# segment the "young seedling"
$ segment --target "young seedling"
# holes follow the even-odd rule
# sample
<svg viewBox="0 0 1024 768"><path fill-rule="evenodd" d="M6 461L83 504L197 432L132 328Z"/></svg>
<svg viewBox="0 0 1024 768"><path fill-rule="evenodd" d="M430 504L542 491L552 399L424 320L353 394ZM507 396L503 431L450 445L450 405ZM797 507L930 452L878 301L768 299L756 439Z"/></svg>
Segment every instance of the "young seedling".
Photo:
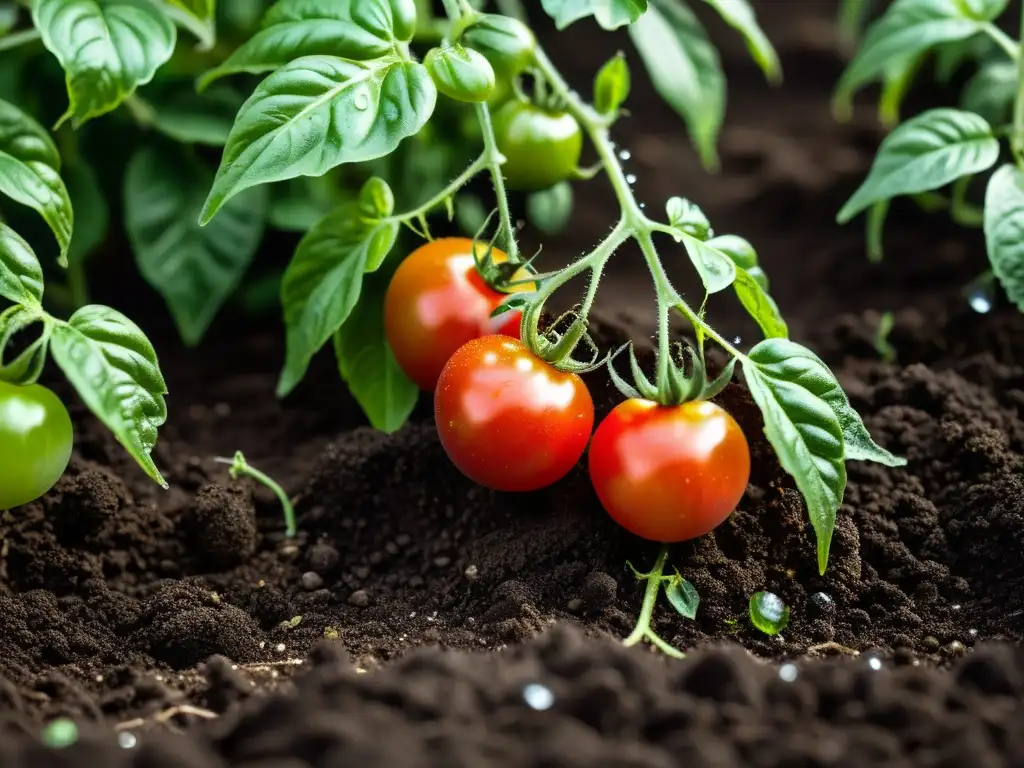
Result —
<svg viewBox="0 0 1024 768"><path fill-rule="evenodd" d="M749 604L749 614L751 622L757 629L771 636L779 635L788 625L790 618L790 609L778 596L771 592L761 591L751 596Z"/></svg>
<svg viewBox="0 0 1024 768"><path fill-rule="evenodd" d="M976 3L945 0L895 0L877 21L868 26L859 49L844 72L836 90L835 109L842 118L850 113L853 94L872 81L882 80L880 114L886 125L898 124L900 103L924 60L934 58L937 77L945 83L968 62L976 69L964 88L958 108L944 107L928 110L898 125L883 141L866 180L839 212L837 220L843 224L866 212L870 256L881 259L881 232L892 198L910 196L925 210L946 210L959 225L983 228L991 271L1012 303L1024 311L1024 143L1024 105L1022 40L1009 37L997 24L1011 4L1006 0ZM968 292L972 305L985 313L991 306L990 283L982 279ZM973 200L972 181L987 175L984 200ZM858 4L847 0L847 9Z"/></svg>
<svg viewBox="0 0 1024 768"><path fill-rule="evenodd" d="M249 464L241 451L237 451L233 458L216 457L215 462L230 466L229 472L232 478L247 477L252 479L270 489L278 499L281 505L285 522L285 533L287 537L294 538L297 534L297 525L293 504L281 486L269 476Z"/></svg>

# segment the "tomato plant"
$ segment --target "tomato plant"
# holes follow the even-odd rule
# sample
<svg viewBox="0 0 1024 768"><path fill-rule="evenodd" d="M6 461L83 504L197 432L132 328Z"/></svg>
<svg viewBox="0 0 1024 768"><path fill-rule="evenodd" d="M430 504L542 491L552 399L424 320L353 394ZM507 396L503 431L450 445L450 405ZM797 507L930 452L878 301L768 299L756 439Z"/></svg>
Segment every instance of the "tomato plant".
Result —
<svg viewBox="0 0 1024 768"><path fill-rule="evenodd" d="M521 312L509 311L492 319L492 313L509 295L487 284L484 273L499 271L500 265L508 261L508 255L498 249L491 249L468 238L442 238L423 245L403 261L394 274L386 293L384 307L384 325L386 338L401 370L423 390L433 391L444 365L457 349L472 339L494 332L518 338ZM529 273L521 267L511 280L529 281ZM491 261L486 267L477 265L486 259Z"/></svg>
<svg viewBox="0 0 1024 768"><path fill-rule="evenodd" d="M69 414L61 401L53 392L39 385L18 386L0 381L0 510L8 510L35 500L49 490L62 475L70 459L73 442L73 430Z"/></svg>
<svg viewBox="0 0 1024 768"><path fill-rule="evenodd" d="M518 339L492 334L469 342L456 351L442 371L435 395L435 419L442 444L455 465L470 478L484 486L501 491L529 491L545 487L562 478L579 461L589 441L594 420L594 407L589 391L579 375L559 370L540 358Z"/></svg>
<svg viewBox="0 0 1024 768"><path fill-rule="evenodd" d="M710 532L730 515L744 495L750 475L750 455L746 437L731 415L712 402L698 400L667 406L649 400L633 398L620 403L597 427L589 452L589 470L593 485L603 506L620 525L636 535L654 541L668 543L693 539Z"/></svg>
<svg viewBox="0 0 1024 768"><path fill-rule="evenodd" d="M997 24L1008 8L1008 2L963 3L940 0L896 0L866 30L835 91L835 109L840 118L849 115L853 94L874 81L882 81L878 116L892 130L881 144L869 174L836 216L842 224L865 212L869 255L873 261L883 258L882 231L892 199L906 195L927 211L946 210L957 224L984 229L989 269L967 288L972 308L986 313L993 305L992 285L998 281L1009 300L1024 312L1024 242L1019 235L1024 228L1024 92L1019 88L1024 57L1021 40L1011 38ZM946 84L962 69L972 69L956 107L931 108L901 123L899 114L903 99L925 61L933 61L937 79ZM844 27L850 40L857 40L865 15L865 0L844 0ZM983 178L984 195L975 194L977 178ZM1008 138L1005 150L999 139Z"/></svg>

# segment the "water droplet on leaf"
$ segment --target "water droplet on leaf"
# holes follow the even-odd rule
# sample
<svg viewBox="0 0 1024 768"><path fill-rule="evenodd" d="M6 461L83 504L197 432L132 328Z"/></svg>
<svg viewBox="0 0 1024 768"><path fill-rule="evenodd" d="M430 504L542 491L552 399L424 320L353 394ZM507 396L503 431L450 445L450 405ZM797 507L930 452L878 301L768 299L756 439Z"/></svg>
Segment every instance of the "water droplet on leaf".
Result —
<svg viewBox="0 0 1024 768"><path fill-rule="evenodd" d="M627 183L632 184L636 183L637 179L636 175L634 174L627 174L626 179Z"/></svg>
<svg viewBox="0 0 1024 768"><path fill-rule="evenodd" d="M523 699L530 708L540 711L548 710L553 706L555 698L553 693L547 686L537 683L532 683L525 686L522 691Z"/></svg>
<svg viewBox="0 0 1024 768"><path fill-rule="evenodd" d="M363 111L367 110L370 105L370 99L369 94L365 91L360 91L355 94L353 103L356 109Z"/></svg>
<svg viewBox="0 0 1024 768"><path fill-rule="evenodd" d="M788 626L790 615L790 609L778 596L770 592L763 591L754 594L750 599L749 606L749 613L752 624L758 629L768 635L777 635Z"/></svg>
<svg viewBox="0 0 1024 768"><path fill-rule="evenodd" d="M124 749L129 749L133 748L137 745L138 741L137 737L132 733L128 731L123 731L117 735L117 741L119 746Z"/></svg>

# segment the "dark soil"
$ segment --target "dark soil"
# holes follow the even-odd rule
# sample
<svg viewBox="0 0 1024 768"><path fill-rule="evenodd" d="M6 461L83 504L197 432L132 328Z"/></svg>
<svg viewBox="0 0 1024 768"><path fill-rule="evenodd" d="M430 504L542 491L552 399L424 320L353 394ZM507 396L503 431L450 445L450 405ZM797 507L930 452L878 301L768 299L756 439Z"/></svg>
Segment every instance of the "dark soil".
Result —
<svg viewBox="0 0 1024 768"><path fill-rule="evenodd" d="M109 434L77 406L78 443L70 469L50 495L0 520L0 766L428 766L1024 766L1024 656L1014 643L1024 635L1024 317L1001 305L983 316L968 309L959 289L986 264L979 236L897 204L889 220L885 263L865 262L861 227L836 228L833 214L863 176L880 134L867 111L857 124L838 125L828 113L828 95L842 64L829 46L831 4L793 3L800 12L769 25L784 54L787 86L771 92L737 53L729 55L730 110L719 177L702 173L677 120L643 85L618 139L631 149L641 192L653 202L681 192L699 201L719 231L736 231L755 243L794 333L831 363L878 442L910 460L903 470L853 464L827 573L820 577L802 500L760 436L760 416L739 383L720 398L753 437L754 477L739 510L711 536L673 549L671 562L698 587L702 602L696 622L658 606L656 628L670 642L696 651L682 663L614 642L631 629L643 591L625 565L649 565L656 549L619 531L600 508L582 467L551 489L527 496L487 493L460 476L445 459L425 401L412 423L391 437L370 430L324 359L289 401L272 399L282 351L277 330L239 332L249 321L227 315L200 351L182 352L149 311L171 391L171 416L155 455L173 488L163 493L145 479ZM650 334L649 277L624 254L603 291L598 335L606 344ZM276 499L212 460L237 449L299 496L300 536L286 541ZM580 188L579 228L546 244L566 259L594 242L614 215L614 204L597 183ZM772 589L792 607L792 624L778 639L757 633L746 619L750 593ZM78 719L82 737L62 752L45 751L36 741L42 724L59 715ZM895 310L898 363L881 363L871 339L881 311ZM597 37L567 66L580 83L620 41ZM750 333L736 308L717 301L710 314L729 335ZM600 411L615 402L602 373L590 377ZM550 710L534 697L553 694Z"/></svg>

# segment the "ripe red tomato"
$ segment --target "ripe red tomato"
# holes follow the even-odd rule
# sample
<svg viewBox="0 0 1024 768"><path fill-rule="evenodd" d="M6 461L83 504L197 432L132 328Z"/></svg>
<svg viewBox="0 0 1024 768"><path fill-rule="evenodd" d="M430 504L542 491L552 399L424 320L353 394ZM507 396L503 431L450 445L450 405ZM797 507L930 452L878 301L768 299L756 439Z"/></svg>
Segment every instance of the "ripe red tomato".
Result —
<svg viewBox="0 0 1024 768"><path fill-rule="evenodd" d="M529 491L551 485L569 472L582 456L593 428L594 410L589 390L578 375L559 371L533 354L520 340L492 334L469 342L454 353L441 374L435 395L435 418L441 442L452 462L466 475L483 486L502 491Z"/></svg>
<svg viewBox="0 0 1024 768"><path fill-rule="evenodd" d="M716 404L706 401L691 401L678 406L663 406L647 400L631 399L619 404L597 428L589 452L589 469L593 485L604 508L623 527L638 536L660 542L678 542L702 536L720 525L733 511L745 492L750 476L750 455L747 439L732 416Z"/></svg>
<svg viewBox="0 0 1024 768"><path fill-rule="evenodd" d="M464 343L481 336L498 333L518 338L522 312L512 310L492 319L489 314L509 295L490 288L479 274L473 252L473 240L466 238L442 238L421 246L402 262L389 284L384 303L384 323L386 337L400 367L421 389L432 391L446 362ZM491 256L497 264L508 260L507 254L494 248ZM515 281L528 278L529 273L521 268L514 277ZM486 252L486 245L478 243L480 257ZM530 285L517 286L517 290L530 290Z"/></svg>

